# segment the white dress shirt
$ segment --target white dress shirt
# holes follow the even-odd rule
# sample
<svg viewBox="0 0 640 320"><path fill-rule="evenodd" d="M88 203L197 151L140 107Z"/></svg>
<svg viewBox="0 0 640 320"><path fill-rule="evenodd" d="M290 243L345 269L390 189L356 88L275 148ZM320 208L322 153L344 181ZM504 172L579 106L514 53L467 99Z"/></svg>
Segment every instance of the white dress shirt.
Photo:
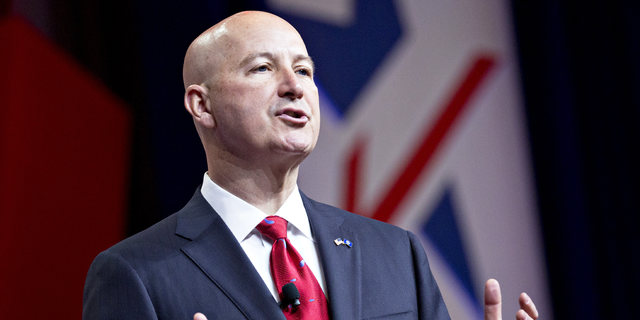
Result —
<svg viewBox="0 0 640 320"><path fill-rule="evenodd" d="M224 221L242 247L264 282L271 292L276 301L280 301L277 289L272 279L269 262L272 246L272 240L264 236L255 228L267 215L257 208L220 187L211 180L207 173L205 173L201 190L203 196ZM288 220L287 238L304 259L318 281L326 297L324 278L319 258L311 231L309 221L297 186L275 215Z"/></svg>

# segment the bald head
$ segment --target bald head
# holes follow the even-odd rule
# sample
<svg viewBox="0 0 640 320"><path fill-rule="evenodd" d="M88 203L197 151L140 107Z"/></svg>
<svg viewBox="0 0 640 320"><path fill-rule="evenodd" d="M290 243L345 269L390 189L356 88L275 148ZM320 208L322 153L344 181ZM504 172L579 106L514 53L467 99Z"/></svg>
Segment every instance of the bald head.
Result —
<svg viewBox="0 0 640 320"><path fill-rule="evenodd" d="M185 89L185 107L192 116L206 153L210 172L229 172L228 164L237 169L241 166L254 171L256 167L267 168L295 176L300 162L313 150L318 137L320 122L318 91L314 81L314 65L298 32L286 21L270 13L250 11L236 14L211 27L198 37L190 46L185 57L183 73Z"/></svg>
<svg viewBox="0 0 640 320"><path fill-rule="evenodd" d="M300 37L295 28L282 18L266 12L254 11L245 11L233 15L221 21L204 32L193 41L189 47L185 56L183 68L183 80L185 89L192 84L203 85L219 72L222 62L230 58L238 47L242 47L246 38L268 29L277 31L294 33L298 37Z"/></svg>

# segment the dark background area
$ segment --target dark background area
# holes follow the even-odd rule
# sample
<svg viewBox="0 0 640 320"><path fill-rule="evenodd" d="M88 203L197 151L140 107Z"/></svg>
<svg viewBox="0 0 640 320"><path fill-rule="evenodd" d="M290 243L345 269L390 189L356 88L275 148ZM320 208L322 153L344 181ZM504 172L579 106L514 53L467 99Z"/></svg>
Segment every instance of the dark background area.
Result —
<svg viewBox="0 0 640 320"><path fill-rule="evenodd" d="M640 217L640 89L640 3L632 1L537 1L533 3L514 1L513 8L529 126L539 204L555 318L560 319L621 319L635 316L633 306L640 296L637 289L640 284Z"/></svg>
<svg viewBox="0 0 640 320"><path fill-rule="evenodd" d="M511 5L519 55L525 103L554 314L555 319L612 319L635 318L640 297L640 112L640 3L633 1L512 1ZM26 1L3 2L1 8L4 19L17 11L94 75L128 105L132 116L132 139L127 234L134 234L180 208L200 183L205 168L204 155L190 118L182 108L182 58L190 41L212 24L235 12L248 9L266 9L261 1L138 1L53 0L44 2Z"/></svg>

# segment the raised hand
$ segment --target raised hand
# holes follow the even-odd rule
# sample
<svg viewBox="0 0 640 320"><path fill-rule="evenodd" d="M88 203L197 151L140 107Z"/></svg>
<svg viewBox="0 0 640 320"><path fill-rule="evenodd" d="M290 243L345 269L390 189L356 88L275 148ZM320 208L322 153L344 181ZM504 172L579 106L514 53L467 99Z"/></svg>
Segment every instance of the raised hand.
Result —
<svg viewBox="0 0 640 320"><path fill-rule="evenodd" d="M502 320L502 314L501 293L498 281L494 279L489 279L485 285L485 292L484 296L485 304L484 320ZM526 293L522 293L519 298L520 309L516 315L516 320L534 320L538 318L538 313L534 303Z"/></svg>
<svg viewBox="0 0 640 320"><path fill-rule="evenodd" d="M519 298L520 310L517 312L516 317L517 320L522 320L537 319L539 315L534 303L527 294L523 292Z"/></svg>

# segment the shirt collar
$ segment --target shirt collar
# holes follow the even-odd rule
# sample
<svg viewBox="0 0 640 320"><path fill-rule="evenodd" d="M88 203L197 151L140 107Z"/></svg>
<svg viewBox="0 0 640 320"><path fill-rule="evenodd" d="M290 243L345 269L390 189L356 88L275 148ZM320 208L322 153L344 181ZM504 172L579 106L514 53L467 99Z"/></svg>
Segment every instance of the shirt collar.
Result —
<svg viewBox="0 0 640 320"><path fill-rule="evenodd" d="M206 172L205 172L201 192L206 200L220 216L238 241L240 243L245 240L254 229L267 215L257 208L222 188L212 181ZM300 234L313 241L308 218L297 184L292 192L275 215L279 216L287 220L289 223L288 231L294 234Z"/></svg>

